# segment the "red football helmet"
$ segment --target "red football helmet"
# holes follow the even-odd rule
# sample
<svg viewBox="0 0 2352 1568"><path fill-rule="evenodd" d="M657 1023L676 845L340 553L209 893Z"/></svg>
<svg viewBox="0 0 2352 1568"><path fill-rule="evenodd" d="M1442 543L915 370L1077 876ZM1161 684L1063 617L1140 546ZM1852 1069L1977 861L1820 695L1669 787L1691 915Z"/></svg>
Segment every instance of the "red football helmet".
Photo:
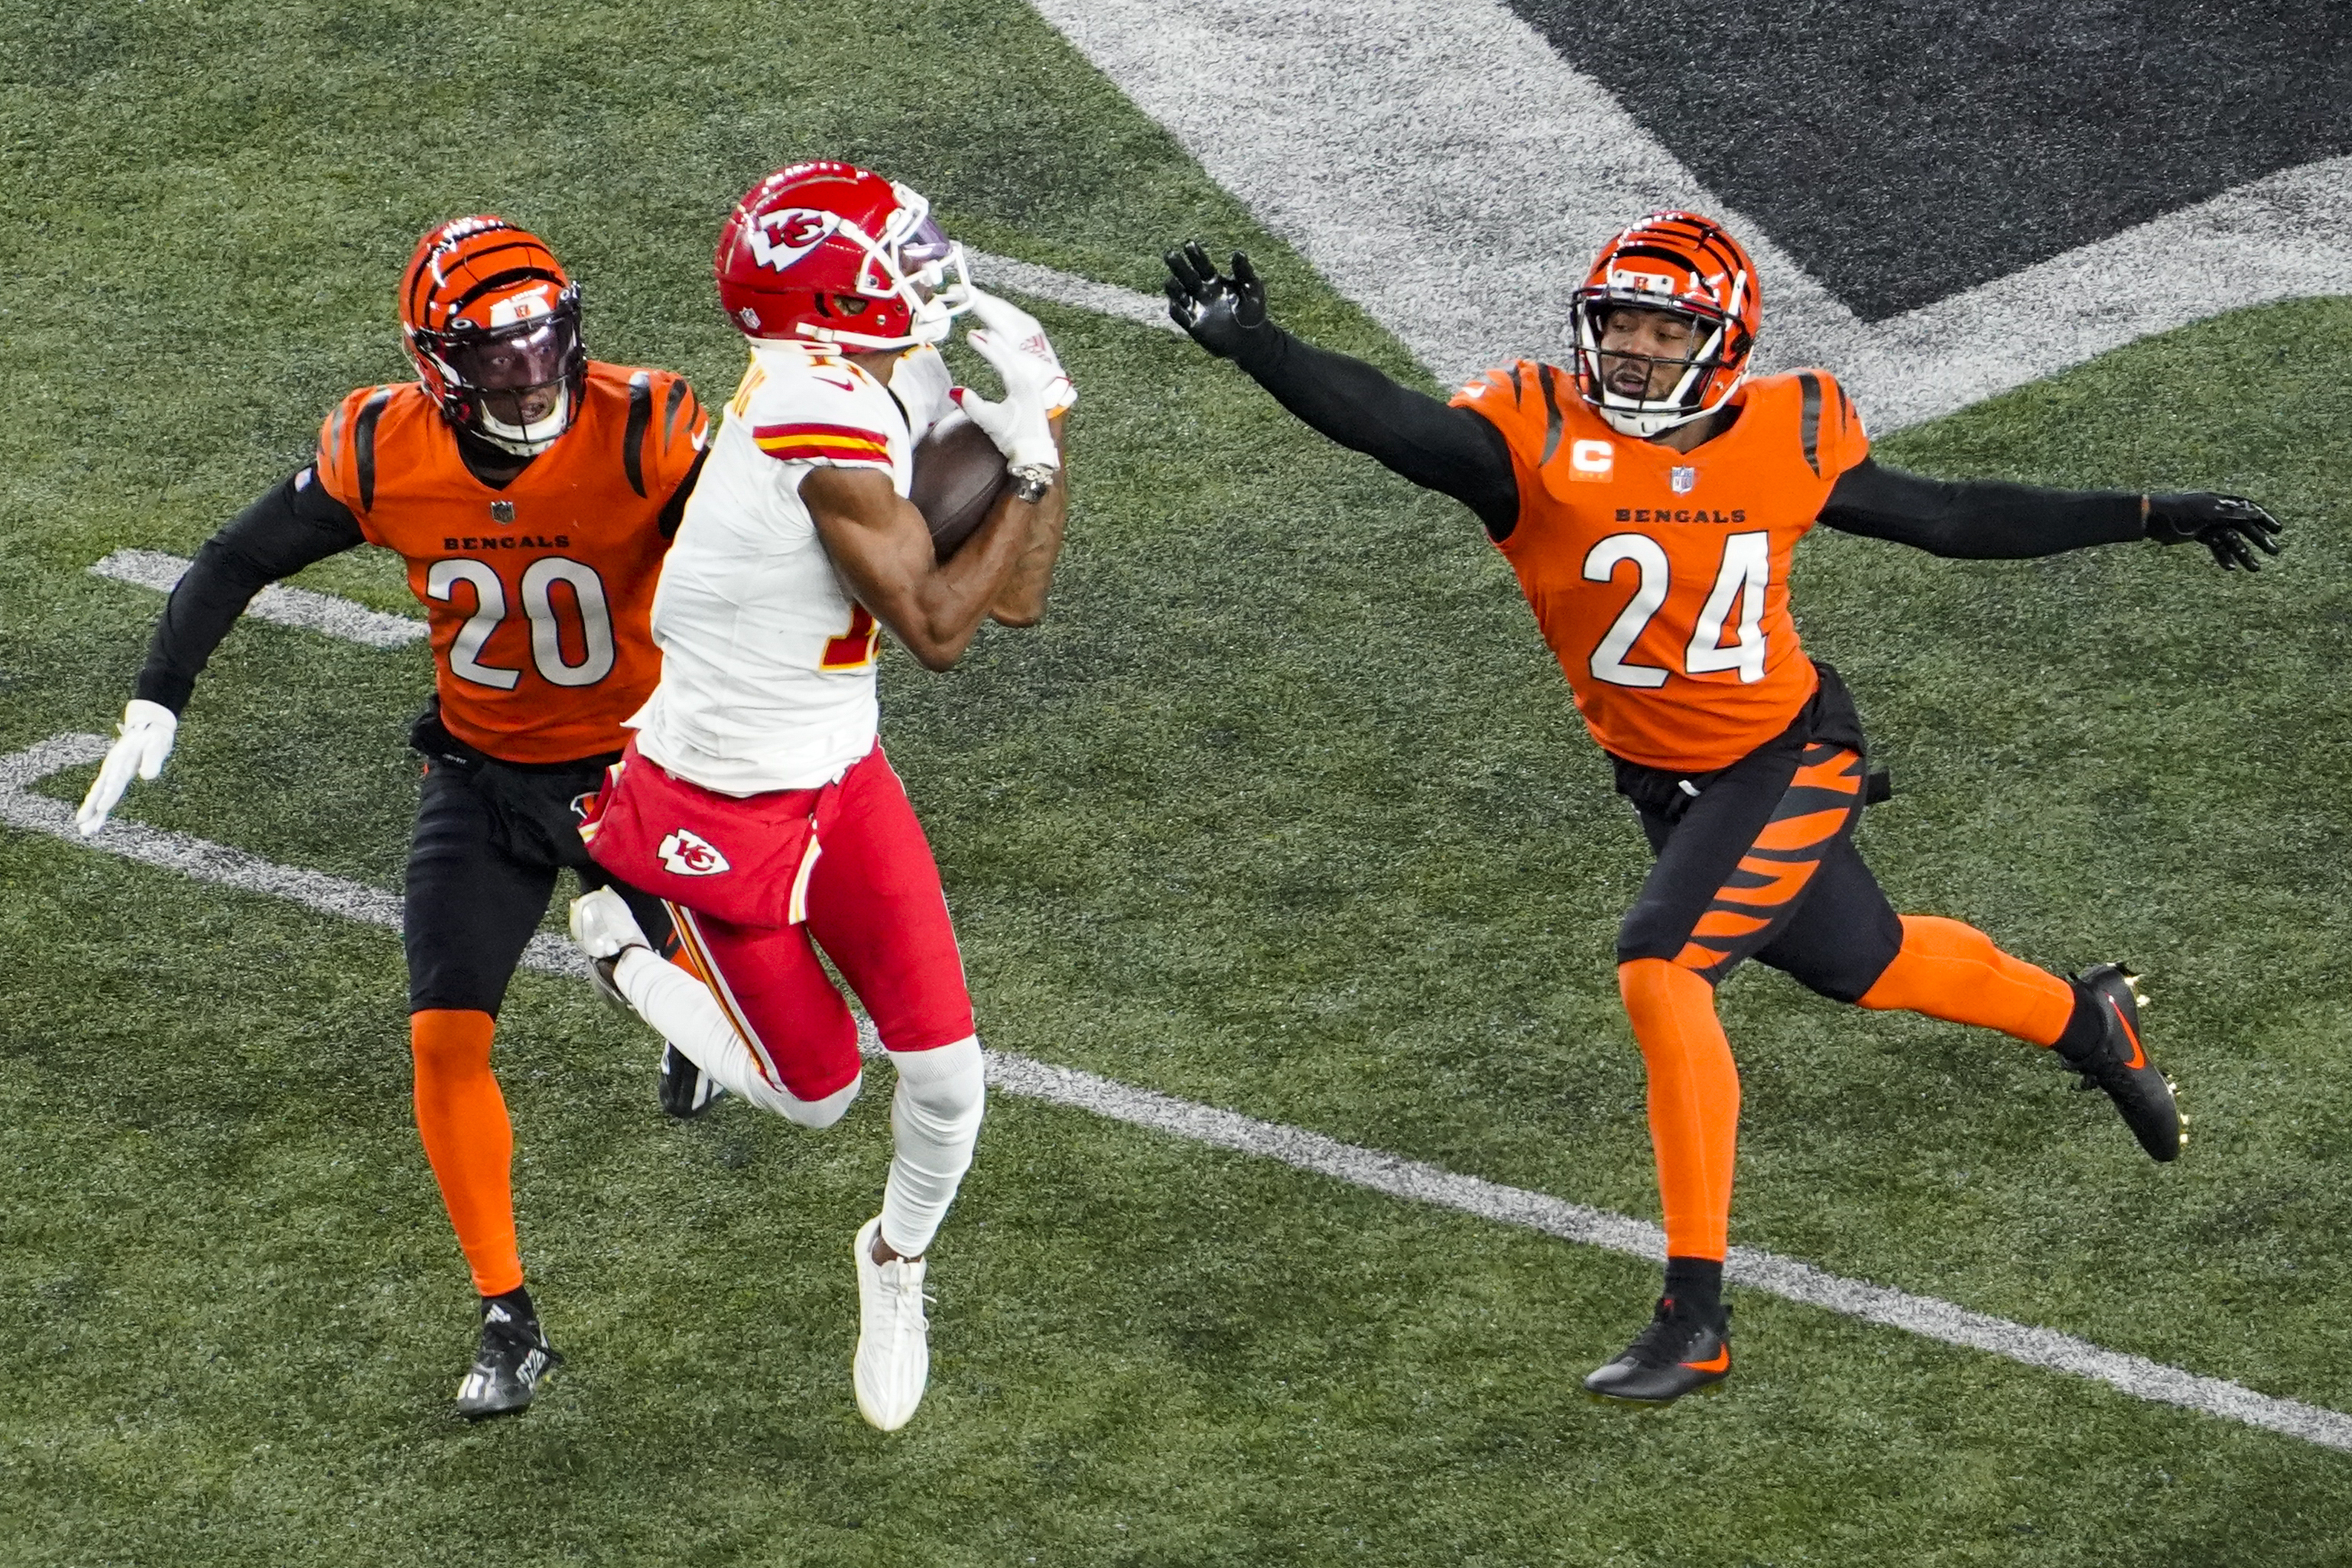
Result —
<svg viewBox="0 0 2352 1568"><path fill-rule="evenodd" d="M722 306L737 329L755 340L822 341L855 350L888 350L943 340L953 318L967 307L971 285L961 248L945 236L929 216L928 200L905 185L843 162L811 162L790 166L767 177L740 200L722 230L713 265Z"/></svg>
<svg viewBox="0 0 2352 1568"><path fill-rule="evenodd" d="M546 246L534 235L493 215L453 219L425 235L404 276L399 309L407 347L425 388L451 425L515 455L530 456L545 450L573 423L584 388L587 358L580 331L579 292Z"/></svg>
<svg viewBox="0 0 2352 1568"><path fill-rule="evenodd" d="M1620 433L1644 439L1712 413L1727 401L1741 381L1760 325L1760 296L1752 264L1739 243L1712 221L1687 212L1659 212L1624 230L1603 247L1572 304L1576 383L1584 400ZM1601 344L1610 313L1626 308L1662 312L1684 319L1691 327L1688 349L1677 359L1612 352L1605 357L1678 367L1681 372L1665 397L1633 397L1612 389L1604 377Z"/></svg>

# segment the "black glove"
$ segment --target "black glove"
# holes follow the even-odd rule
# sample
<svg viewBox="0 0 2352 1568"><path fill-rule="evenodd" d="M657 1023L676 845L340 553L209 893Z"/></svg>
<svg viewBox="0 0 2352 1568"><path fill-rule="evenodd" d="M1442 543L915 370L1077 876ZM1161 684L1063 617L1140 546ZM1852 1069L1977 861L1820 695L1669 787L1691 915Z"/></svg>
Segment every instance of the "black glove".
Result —
<svg viewBox="0 0 2352 1568"><path fill-rule="evenodd" d="M1235 250L1232 256L1230 277L1221 277L1202 246L1196 240L1164 254L1171 275L1163 285L1170 300L1170 317L1208 351L1221 358L1244 360L1275 346L1281 332L1267 319L1264 285L1245 254Z"/></svg>
<svg viewBox="0 0 2352 1568"><path fill-rule="evenodd" d="M2277 538L2283 526L2262 507L2244 497L2202 493L2170 493L2147 497L2147 537L2166 546L2193 539L2204 544L2222 569L2260 570L2256 549L2273 557L2281 553Z"/></svg>

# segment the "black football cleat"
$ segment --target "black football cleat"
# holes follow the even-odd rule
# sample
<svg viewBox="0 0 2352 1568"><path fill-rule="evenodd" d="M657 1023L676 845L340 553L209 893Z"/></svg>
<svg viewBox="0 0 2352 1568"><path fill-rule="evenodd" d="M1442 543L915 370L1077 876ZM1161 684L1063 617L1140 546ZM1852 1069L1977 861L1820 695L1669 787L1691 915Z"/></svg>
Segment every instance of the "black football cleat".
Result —
<svg viewBox="0 0 2352 1568"><path fill-rule="evenodd" d="M702 1071L698 1065L672 1045L667 1044L660 1064L659 1098L662 1110L671 1117L688 1121L706 1113L727 1092L723 1086Z"/></svg>
<svg viewBox="0 0 2352 1568"><path fill-rule="evenodd" d="M1679 1311L1672 1298L1660 1298L1653 1320L1619 1357L1589 1375L1582 1385L1593 1396L1610 1400L1655 1406L1666 1406L1683 1396L1721 1383L1730 1371L1729 1330L1730 1308L1723 1307L1719 1319L1711 1322L1692 1312Z"/></svg>
<svg viewBox="0 0 2352 1568"><path fill-rule="evenodd" d="M2075 979L2100 1009L2104 1028L2095 1040L2078 1055L2059 1051L2069 1066L2081 1074L2079 1088L2105 1090L2148 1156L2161 1163L2176 1159L2188 1143L2187 1116L2179 1111L2171 1081L2149 1061L2142 1042L2137 1011L2144 1003L2130 971L2116 964L2101 964L2084 969Z"/></svg>
<svg viewBox="0 0 2352 1568"><path fill-rule="evenodd" d="M505 1295L483 1299L481 1332L474 1362L457 1391L458 1414L470 1420L521 1412L531 1404L541 1384L562 1359L547 1339L525 1291L519 1289Z"/></svg>

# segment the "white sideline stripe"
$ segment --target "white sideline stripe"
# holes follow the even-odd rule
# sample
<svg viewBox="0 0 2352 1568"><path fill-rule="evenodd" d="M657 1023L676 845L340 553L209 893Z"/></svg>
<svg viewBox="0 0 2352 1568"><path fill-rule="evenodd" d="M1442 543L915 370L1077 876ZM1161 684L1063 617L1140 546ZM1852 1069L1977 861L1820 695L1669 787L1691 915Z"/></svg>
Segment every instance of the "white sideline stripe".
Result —
<svg viewBox="0 0 2352 1568"><path fill-rule="evenodd" d="M380 612L336 595L273 584L257 592L245 612L257 618L377 648L397 648L426 637L427 626L422 620ZM115 550L88 569L90 574L169 594L191 564L189 559L162 552L129 549Z"/></svg>
<svg viewBox="0 0 2352 1568"><path fill-rule="evenodd" d="M1563 352L1567 299L1599 246L1634 216L1663 206L1692 206L1722 219L1748 242L1760 271L1767 314L1760 364L1823 363L1848 383L1875 430L1930 420L2130 341L2236 306L2352 290L2352 158L2286 171L1885 322L1866 324L1737 212L1727 209L1597 81L1570 66L1499 0L1201 0L1173 8L1151 0L1032 0L1050 23L1341 292L1364 307L1444 381L1525 355L1556 360Z"/></svg>
<svg viewBox="0 0 2352 1568"><path fill-rule="evenodd" d="M1089 279L1035 264L967 249L967 261L979 285L996 287L1183 335L1169 315L1166 298Z"/></svg>
<svg viewBox="0 0 2352 1568"><path fill-rule="evenodd" d="M1654 1261L1664 1258L1664 1233L1648 1222L1497 1183L1009 1052L987 1052L988 1081L1003 1092L1083 1111L1209 1146L1266 1158L1366 1189ZM1754 1249L1734 1248L1726 1276L1741 1286L1914 1334L2103 1383L2133 1396L2230 1419L2352 1453L2352 1416L2103 1348L2076 1337L1973 1312L1948 1301L1835 1276L1795 1260ZM310 871L274 864L243 851L130 823L111 823L89 840L79 836L66 803L31 792L29 786L49 773L101 758L110 744L100 736L68 733L0 758L0 821L215 883L289 900L311 909L397 930L401 900L389 892ZM535 936L523 962L535 969L585 977L585 967L567 943L545 935ZM869 1024L861 1023L861 1043L869 1056L879 1051Z"/></svg>
<svg viewBox="0 0 2352 1568"><path fill-rule="evenodd" d="M1265 1157L1395 1197L1441 1207L1657 1262L1665 1257L1664 1230L1647 1222L1335 1140L1312 1132L1193 1103L1078 1071L992 1051L989 1058L990 1081L1013 1093L1070 1106L1210 1145ZM2334 1448L2352 1452L2352 1416L2100 1347L2077 1337L1979 1313L1944 1301L1843 1278L1769 1251L1733 1247L1727 1262L1727 1280L1784 1299L2019 1362L2101 1382L2136 1397L2230 1418Z"/></svg>
<svg viewBox="0 0 2352 1568"><path fill-rule="evenodd" d="M66 733L0 759L0 821L136 862L181 873L193 879L283 899L315 911L397 931L402 920L402 899L397 894L319 872L278 864L241 850L191 836L116 820L88 839L79 831L67 803L31 791L28 786L50 773L102 758L111 744L104 736ZM587 967L568 942L542 933L532 937L521 962L536 970L586 977Z"/></svg>

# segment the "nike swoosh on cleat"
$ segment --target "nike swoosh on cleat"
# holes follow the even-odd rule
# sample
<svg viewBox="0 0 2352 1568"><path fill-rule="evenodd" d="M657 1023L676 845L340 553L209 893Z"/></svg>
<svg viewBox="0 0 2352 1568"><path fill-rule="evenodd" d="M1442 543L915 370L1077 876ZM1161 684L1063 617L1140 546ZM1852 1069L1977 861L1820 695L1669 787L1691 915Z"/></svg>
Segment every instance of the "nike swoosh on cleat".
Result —
<svg viewBox="0 0 2352 1568"><path fill-rule="evenodd" d="M2138 1038L2128 1019L2125 1017L2119 1005L2109 998L2109 1005L2125 1031L2133 1047L2133 1056L2125 1065L2134 1071L2144 1069L2147 1065L2147 1060Z"/></svg>
<svg viewBox="0 0 2352 1568"><path fill-rule="evenodd" d="M1706 1362L1680 1362L1680 1365L1692 1370L1709 1373L1727 1372L1730 1364L1729 1350L1727 1345L1720 1349L1716 1356Z"/></svg>

